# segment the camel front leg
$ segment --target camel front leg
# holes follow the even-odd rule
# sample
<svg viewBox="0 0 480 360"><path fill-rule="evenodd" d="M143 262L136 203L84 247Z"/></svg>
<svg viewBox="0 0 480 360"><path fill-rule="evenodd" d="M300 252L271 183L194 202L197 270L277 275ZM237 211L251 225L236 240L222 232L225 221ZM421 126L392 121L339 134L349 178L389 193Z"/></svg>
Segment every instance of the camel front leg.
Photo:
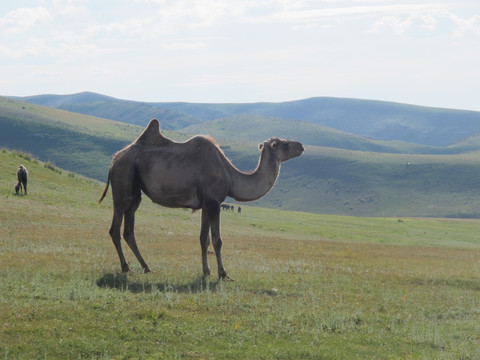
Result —
<svg viewBox="0 0 480 360"><path fill-rule="evenodd" d="M219 276L220 279L231 280L227 275L226 271L223 264L221 249L222 247L222 242L220 234L220 204L216 202L212 202L208 205L207 203L208 219L210 226L212 238L212 241L216 256Z"/></svg>
<svg viewBox="0 0 480 360"><path fill-rule="evenodd" d="M201 229L200 234L200 240L202 255L202 263L203 273L206 277L211 274L210 269L208 263L208 249L210 242L210 236L209 234L210 226L208 218L208 213L206 209L202 209Z"/></svg>

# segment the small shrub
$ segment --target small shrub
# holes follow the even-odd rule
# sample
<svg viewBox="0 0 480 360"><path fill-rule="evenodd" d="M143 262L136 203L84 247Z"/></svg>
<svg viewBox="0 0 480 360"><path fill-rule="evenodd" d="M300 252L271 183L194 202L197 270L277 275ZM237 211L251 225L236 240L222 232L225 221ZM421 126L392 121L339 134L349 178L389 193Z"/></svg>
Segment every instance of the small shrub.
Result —
<svg viewBox="0 0 480 360"><path fill-rule="evenodd" d="M44 164L44 167L55 172L59 174L62 174L62 171L54 166L52 163L48 162Z"/></svg>

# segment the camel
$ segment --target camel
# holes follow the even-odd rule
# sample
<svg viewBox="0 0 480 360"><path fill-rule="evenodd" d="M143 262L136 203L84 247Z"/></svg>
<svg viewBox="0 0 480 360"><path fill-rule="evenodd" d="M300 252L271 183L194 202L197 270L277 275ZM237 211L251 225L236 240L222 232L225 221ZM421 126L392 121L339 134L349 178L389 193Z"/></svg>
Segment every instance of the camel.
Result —
<svg viewBox="0 0 480 360"><path fill-rule="evenodd" d="M18 170L17 173L17 184L15 185L15 189L17 196L20 190L21 194L22 191L22 186L24 195L27 195L27 187L28 173L26 168L22 165L20 165Z"/></svg>
<svg viewBox="0 0 480 360"><path fill-rule="evenodd" d="M279 175L281 163L301 155L304 151L302 144L298 142L285 140L274 137L259 145L261 153L257 168L249 173L239 171L224 154L211 137L196 136L184 142L175 142L165 137L160 131L160 125L158 119L153 119L139 137L132 143L114 155L109 171L105 188L98 204L103 200L111 183L114 210L112 224L109 232L118 254L123 272L129 272L130 268L126 261L122 250L120 231L123 218L125 219L123 237L146 273L151 272L139 251L135 238L134 231L135 213L140 204L142 192L155 203L169 208L187 208L195 210L202 210L200 238L203 271L204 275L210 275L207 253L210 242L210 232L217 262L219 279L230 280L224 267L221 253L222 243L220 232L220 206L227 196L239 201L251 201L261 198L273 187Z"/></svg>

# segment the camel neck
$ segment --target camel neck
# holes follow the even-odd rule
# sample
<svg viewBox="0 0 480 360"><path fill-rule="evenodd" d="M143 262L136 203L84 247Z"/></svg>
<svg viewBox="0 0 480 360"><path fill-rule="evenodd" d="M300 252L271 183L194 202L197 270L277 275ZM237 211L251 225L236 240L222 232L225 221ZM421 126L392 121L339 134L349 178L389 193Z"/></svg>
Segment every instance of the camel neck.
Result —
<svg viewBox="0 0 480 360"><path fill-rule="evenodd" d="M258 199L265 195L274 185L278 177L280 169L280 162L272 157L268 149L263 149L256 169L251 173L247 173L240 171L232 166L232 188L229 196L238 201L253 201Z"/></svg>

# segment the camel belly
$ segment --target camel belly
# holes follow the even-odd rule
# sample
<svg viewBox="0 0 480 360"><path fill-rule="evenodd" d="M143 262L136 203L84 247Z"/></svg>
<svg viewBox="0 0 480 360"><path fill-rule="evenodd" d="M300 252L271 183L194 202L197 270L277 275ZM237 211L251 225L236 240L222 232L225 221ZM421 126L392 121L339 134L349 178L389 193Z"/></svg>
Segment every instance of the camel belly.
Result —
<svg viewBox="0 0 480 360"><path fill-rule="evenodd" d="M173 189L166 187L162 187L161 185L156 187L153 189L149 189L145 188L141 190L155 203L166 207L177 208L183 208L200 209L202 206L200 198L197 193L196 189L186 189L180 192L179 189Z"/></svg>

